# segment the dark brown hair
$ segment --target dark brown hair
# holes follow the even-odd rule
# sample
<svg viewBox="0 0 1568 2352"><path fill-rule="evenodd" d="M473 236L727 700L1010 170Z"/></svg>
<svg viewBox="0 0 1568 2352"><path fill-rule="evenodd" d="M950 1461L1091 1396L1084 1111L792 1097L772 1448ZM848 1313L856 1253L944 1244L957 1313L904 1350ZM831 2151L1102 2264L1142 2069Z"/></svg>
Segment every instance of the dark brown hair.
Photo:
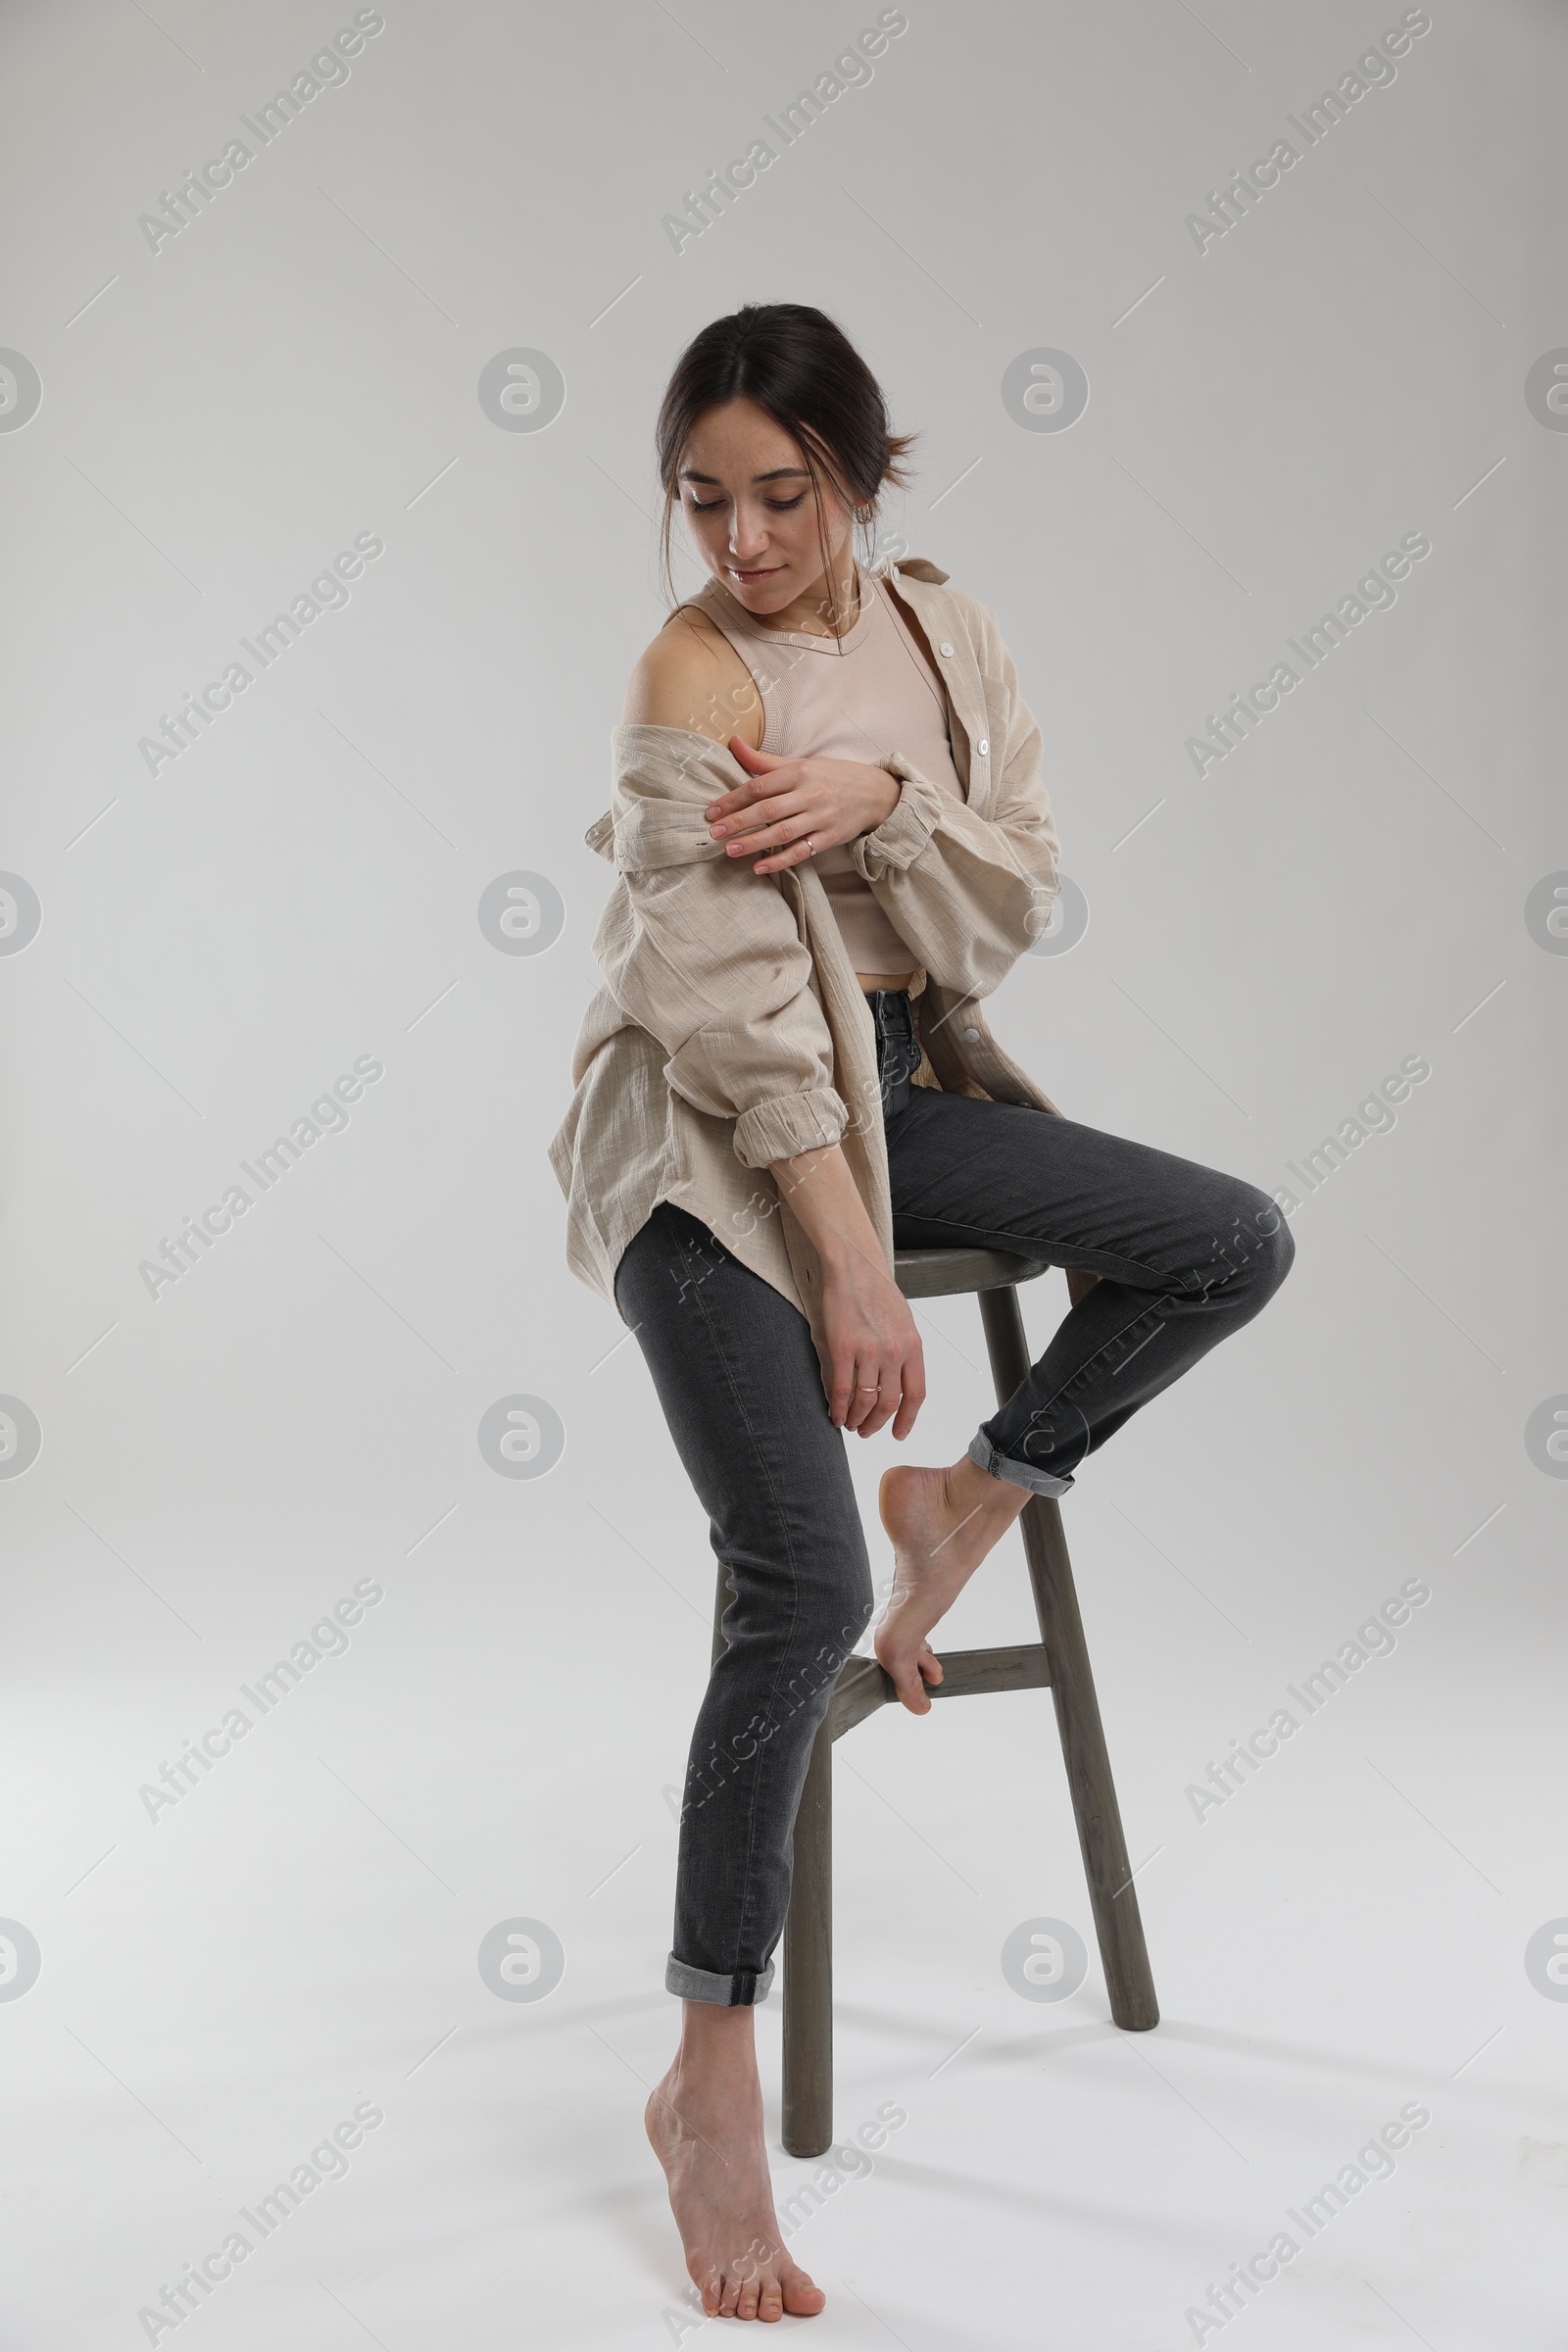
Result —
<svg viewBox="0 0 1568 2352"><path fill-rule="evenodd" d="M796 440L811 481L834 635L839 635L836 583L831 578L821 490L824 477L867 533L867 548L873 547L877 502L884 484L906 485L903 461L918 435L890 433L887 406L877 380L837 323L812 306L784 303L748 306L706 326L684 350L669 379L656 424L656 449L663 501L661 530L662 581L672 609L676 603L669 549L671 516L679 495L679 466L691 434L702 415L736 398L749 398Z"/></svg>

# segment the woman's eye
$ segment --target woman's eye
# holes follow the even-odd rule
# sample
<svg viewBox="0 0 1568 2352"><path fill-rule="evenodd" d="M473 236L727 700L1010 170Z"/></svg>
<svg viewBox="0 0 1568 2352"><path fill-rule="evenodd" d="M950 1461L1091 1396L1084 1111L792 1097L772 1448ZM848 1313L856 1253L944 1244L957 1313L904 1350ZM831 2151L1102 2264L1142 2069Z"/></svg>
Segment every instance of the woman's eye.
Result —
<svg viewBox="0 0 1568 2352"><path fill-rule="evenodd" d="M802 505L805 495L804 491L790 500L764 502L773 512L789 512ZM714 512L728 502L721 498L710 502L691 501L691 511L702 513Z"/></svg>

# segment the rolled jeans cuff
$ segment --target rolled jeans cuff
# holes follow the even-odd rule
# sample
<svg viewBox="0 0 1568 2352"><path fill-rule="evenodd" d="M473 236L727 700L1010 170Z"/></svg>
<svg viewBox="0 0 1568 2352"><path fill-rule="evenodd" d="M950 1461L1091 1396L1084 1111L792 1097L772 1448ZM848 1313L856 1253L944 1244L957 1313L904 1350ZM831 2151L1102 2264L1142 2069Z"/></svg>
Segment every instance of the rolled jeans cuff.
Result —
<svg viewBox="0 0 1568 2352"><path fill-rule="evenodd" d="M671 1952L666 1963L665 1989L681 1998L724 2005L754 2005L765 1997L774 1980L775 1964L771 1959L762 1972L743 1970L725 1973L703 1970L679 1961Z"/></svg>
<svg viewBox="0 0 1568 2352"><path fill-rule="evenodd" d="M1038 1494L1054 1497L1066 1494L1074 1483L1071 1476L1059 1476L1001 1454L982 1432L977 1432L968 1446L968 1458L995 1477Z"/></svg>

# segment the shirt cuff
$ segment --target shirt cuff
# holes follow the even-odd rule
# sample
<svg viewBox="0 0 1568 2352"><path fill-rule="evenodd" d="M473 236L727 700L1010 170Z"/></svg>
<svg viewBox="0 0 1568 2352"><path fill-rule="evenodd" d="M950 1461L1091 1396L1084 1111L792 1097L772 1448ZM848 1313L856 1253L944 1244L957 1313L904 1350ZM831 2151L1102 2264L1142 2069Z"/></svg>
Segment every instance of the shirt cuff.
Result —
<svg viewBox="0 0 1568 2352"><path fill-rule="evenodd" d="M734 1147L737 1157L748 1167L761 1167L808 1151L839 1143L848 1122L848 1109L841 1096L830 1086L792 1095L776 1097L751 1106L735 1120Z"/></svg>
<svg viewBox="0 0 1568 2352"><path fill-rule="evenodd" d="M900 753L895 752L880 762L903 786L898 804L884 823L847 845L853 865L866 882L874 882L890 867L902 872L924 851L941 813L943 796L940 787L913 767Z"/></svg>

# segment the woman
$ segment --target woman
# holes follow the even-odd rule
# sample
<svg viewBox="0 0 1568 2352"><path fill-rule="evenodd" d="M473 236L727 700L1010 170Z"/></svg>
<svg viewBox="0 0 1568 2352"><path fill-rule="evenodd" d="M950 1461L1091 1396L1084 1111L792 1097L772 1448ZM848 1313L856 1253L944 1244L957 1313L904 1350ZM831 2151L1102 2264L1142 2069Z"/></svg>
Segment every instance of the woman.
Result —
<svg viewBox="0 0 1568 2352"><path fill-rule="evenodd" d="M790 1887L791 1831L814 1732L872 1609L869 1570L842 1433L908 1435L925 1393L920 1339L891 1271L894 1244L1000 1247L1069 1267L1070 1309L1031 1376L951 1465L889 1469L878 1501L896 1559L893 1592L873 1644L905 1706L920 1715L943 1672L926 1637L1032 1494L1063 1494L1088 1452L1267 1299L1290 1266L1291 1238L1270 1197L1226 1175L1064 1119L994 1040L978 1006L1044 925L1056 885L1057 842L1040 774L1042 740L992 614L927 561L859 564L854 526L872 544L879 492L906 477L878 384L833 321L808 306L768 304L714 321L681 357L658 419L665 569L675 501L710 579L664 625L636 666L612 745L612 808L586 837L618 870L594 945L605 979L576 1043L573 1103L550 1152L568 1201L569 1262L632 1325L735 1593L689 1754L667 1988L683 1998L682 2042L646 2114L704 2311L765 2320L819 2311L825 2298L784 2250L772 2204L751 2010L769 1988Z"/></svg>

